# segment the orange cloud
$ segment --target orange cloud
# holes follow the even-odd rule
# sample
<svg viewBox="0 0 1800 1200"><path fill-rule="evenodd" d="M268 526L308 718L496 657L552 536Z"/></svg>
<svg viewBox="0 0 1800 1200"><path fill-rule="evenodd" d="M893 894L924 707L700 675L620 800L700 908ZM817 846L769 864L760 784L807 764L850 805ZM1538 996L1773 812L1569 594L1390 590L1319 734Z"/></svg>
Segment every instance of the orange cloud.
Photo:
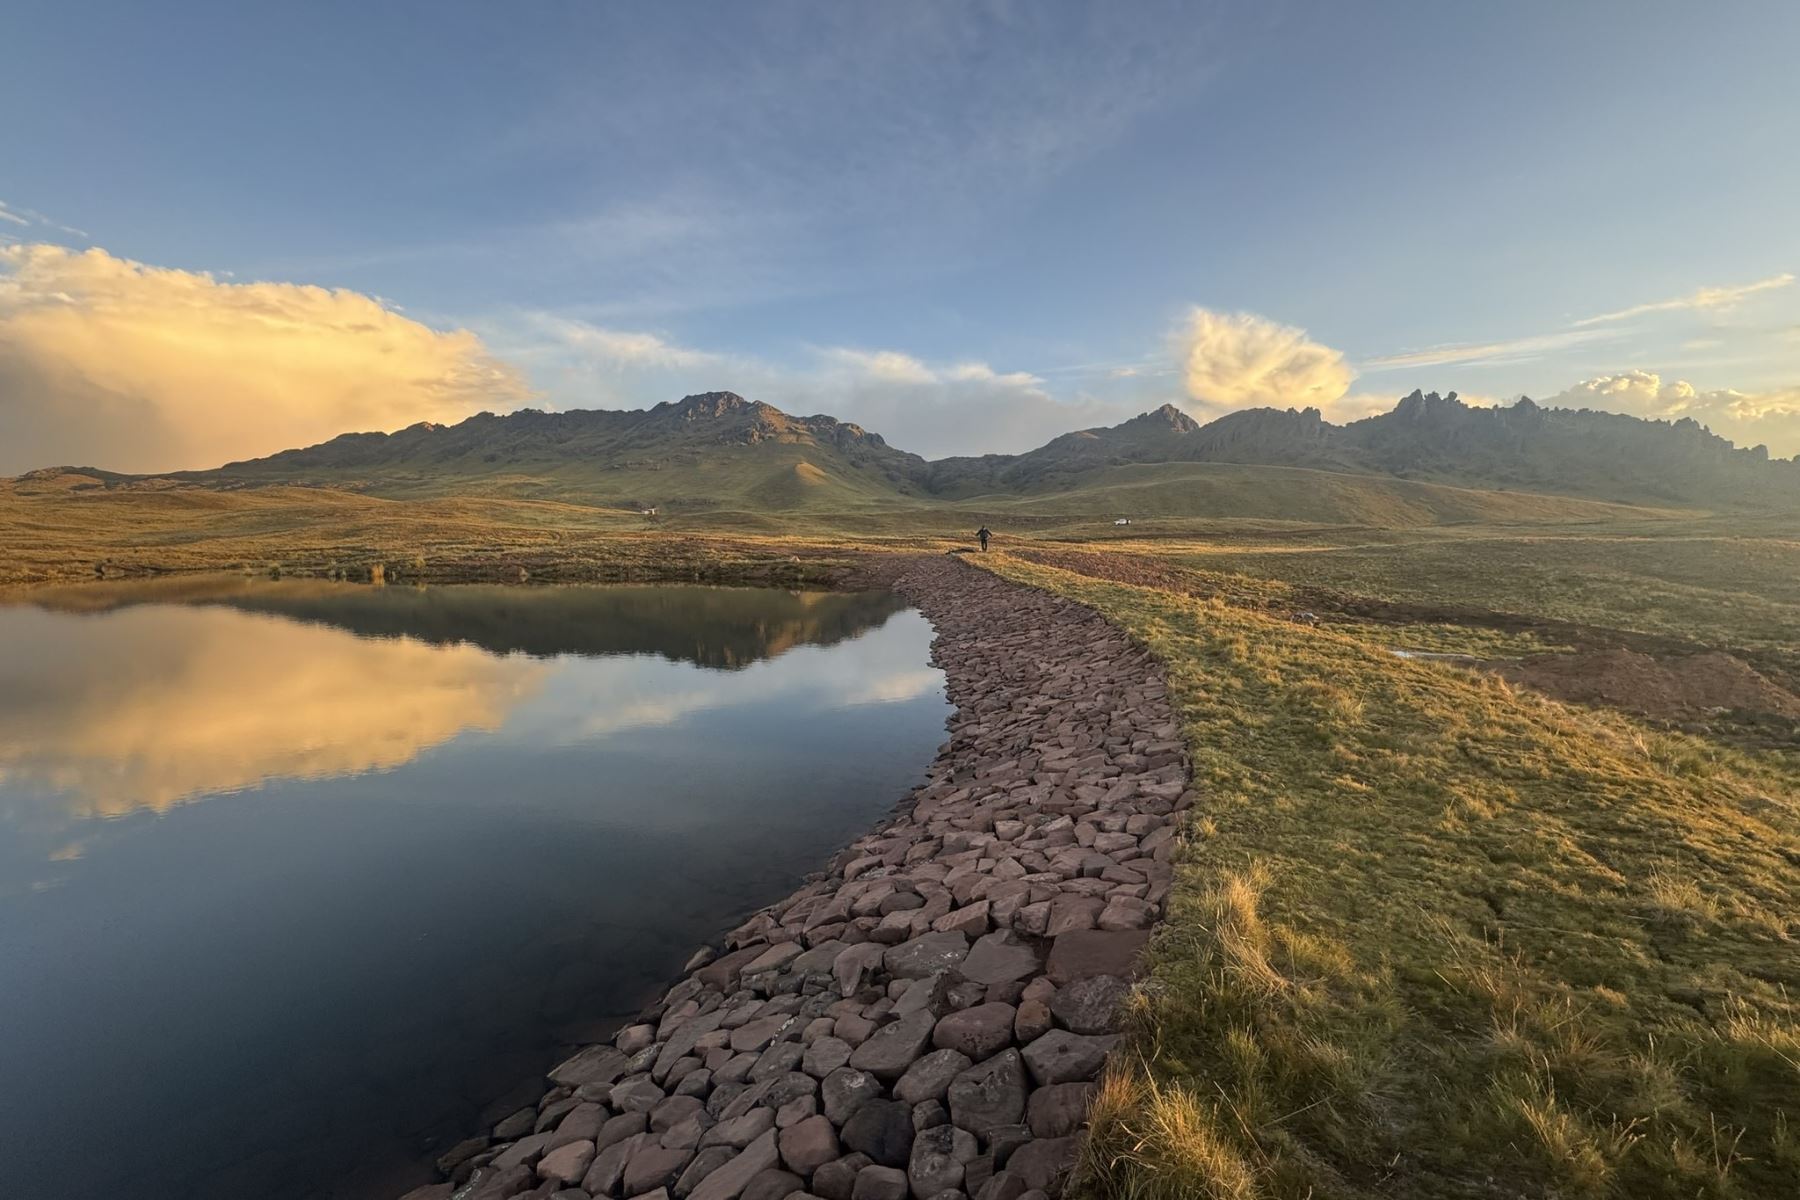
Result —
<svg viewBox="0 0 1800 1200"><path fill-rule="evenodd" d="M208 274L150 267L93 249L83 252L46 244L0 246L0 473L70 463L141 472L204 467L327 439L345 431L398 428L421 420L453 421L484 409L515 408L531 397L525 381L513 368L492 356L475 333L437 331L356 292L290 284L224 282Z"/></svg>
<svg viewBox="0 0 1800 1200"><path fill-rule="evenodd" d="M31 782L58 794L64 815L75 818L117 815L139 809L160 811L201 796L256 787L272 779L317 779L401 765L466 730L496 730L518 704L541 688L550 666L534 659L496 656L469 645L436 646L409 639L366 639L326 627L219 609L145 607L82 623L56 614L15 614L15 621L35 624L0 666L0 778Z"/></svg>

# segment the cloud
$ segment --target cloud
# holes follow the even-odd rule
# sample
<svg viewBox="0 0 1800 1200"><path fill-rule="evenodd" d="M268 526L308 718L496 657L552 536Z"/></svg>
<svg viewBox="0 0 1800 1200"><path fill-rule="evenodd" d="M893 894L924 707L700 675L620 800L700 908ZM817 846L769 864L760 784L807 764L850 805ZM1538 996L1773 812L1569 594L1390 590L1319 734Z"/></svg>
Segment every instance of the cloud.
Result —
<svg viewBox="0 0 1800 1200"><path fill-rule="evenodd" d="M1785 288L1793 284L1796 278L1793 273L1783 273L1742 285L1703 286L1686 296L1640 304L1613 312L1596 315L1573 322L1576 328L1626 320L1651 313L1684 310L1713 310L1730 308L1749 296L1757 293Z"/></svg>
<svg viewBox="0 0 1800 1200"><path fill-rule="evenodd" d="M1204 410L1217 411L1259 406L1331 408L1345 398L1357 374L1339 351L1309 339L1307 332L1251 313L1223 313L1196 306L1174 335L1175 347L1182 362L1187 393Z"/></svg>
<svg viewBox="0 0 1800 1200"><path fill-rule="evenodd" d="M1454 364L1471 366L1522 361L1540 357L1546 353L1616 336L1610 331L1588 330L1572 330L1563 332L1490 342L1443 345L1371 358L1362 363L1365 368L1372 371Z"/></svg>
<svg viewBox="0 0 1800 1200"><path fill-rule="evenodd" d="M1752 393L1726 389L1703 390L1682 379L1665 381L1658 373L1639 369L1587 379L1543 401L1552 406L1598 409L1657 419L1692 418L1740 445L1766 444L1778 457L1800 453L1800 385Z"/></svg>
<svg viewBox="0 0 1800 1200"><path fill-rule="evenodd" d="M467 645L436 646L405 638L365 639L328 627L221 609L144 606L81 622L58 614L20 611L13 622L29 632L0 665L0 776L48 789L64 817L116 816L139 809L160 811L203 796L258 787L275 779L318 779L399 766L466 730L494 730L542 685L549 667L536 659L491 654Z"/></svg>
<svg viewBox="0 0 1800 1200"><path fill-rule="evenodd" d="M29 226L33 223L27 218L10 210L4 201L0 201L0 221L4 221L21 226Z"/></svg>
<svg viewBox="0 0 1800 1200"><path fill-rule="evenodd" d="M608 328L558 316L535 314L492 331L494 343L529 364L560 406L641 406L693 392L728 388L796 414L827 413L880 433L897 447L930 457L1030 449L1072 429L1125 419L1138 410L1129 403L1080 395L1068 400L1053 396L1043 378L1031 372L999 369L979 359L936 363L891 348L806 347L792 363L692 348L658 333Z"/></svg>
<svg viewBox="0 0 1800 1200"><path fill-rule="evenodd" d="M154 268L94 249L82 252L45 244L0 246L0 474L65 463L144 472L209 466L323 440L347 431L398 428L421 420L452 421L484 409L514 409L532 395L519 372L493 356L473 332L433 330L357 292L281 283L227 283L205 273Z"/></svg>

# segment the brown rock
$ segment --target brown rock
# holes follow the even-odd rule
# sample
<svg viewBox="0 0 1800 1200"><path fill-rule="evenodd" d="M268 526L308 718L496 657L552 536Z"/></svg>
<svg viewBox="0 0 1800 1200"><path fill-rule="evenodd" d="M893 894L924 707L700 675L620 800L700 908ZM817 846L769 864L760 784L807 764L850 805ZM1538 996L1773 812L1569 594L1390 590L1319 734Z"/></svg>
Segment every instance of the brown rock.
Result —
<svg viewBox="0 0 1800 1200"><path fill-rule="evenodd" d="M687 1200L734 1200L757 1175L776 1166L779 1160L777 1137L772 1128L739 1153L735 1158L714 1170L700 1181L689 1194Z"/></svg>
<svg viewBox="0 0 1800 1200"><path fill-rule="evenodd" d="M801 1176L808 1176L821 1166L838 1158L841 1152L836 1130L829 1119L819 1114L808 1118L780 1132L778 1139L778 1147L782 1163Z"/></svg>
<svg viewBox="0 0 1800 1200"><path fill-rule="evenodd" d="M950 1084L947 1095L953 1122L958 1126L978 1135L986 1134L996 1127L1020 1122L1024 1114L1027 1088L1026 1073L1018 1050L1009 1048L961 1073Z"/></svg>
<svg viewBox="0 0 1800 1200"><path fill-rule="evenodd" d="M1034 1136L1041 1138L1057 1138L1071 1135L1084 1125L1096 1088L1095 1084L1087 1082L1052 1084L1031 1091L1027 1106L1027 1121Z"/></svg>
<svg viewBox="0 0 1800 1200"><path fill-rule="evenodd" d="M1131 978L1136 977L1141 952L1149 937L1146 931L1109 931L1089 930L1064 934L1054 939L1045 971L1058 988L1076 980L1101 975Z"/></svg>
<svg viewBox="0 0 1800 1200"><path fill-rule="evenodd" d="M1011 1005L1000 1003L986 1003L947 1015L937 1022L932 1035L932 1044L942 1049L955 1050L975 1061L981 1061L1012 1043L1015 1010Z"/></svg>

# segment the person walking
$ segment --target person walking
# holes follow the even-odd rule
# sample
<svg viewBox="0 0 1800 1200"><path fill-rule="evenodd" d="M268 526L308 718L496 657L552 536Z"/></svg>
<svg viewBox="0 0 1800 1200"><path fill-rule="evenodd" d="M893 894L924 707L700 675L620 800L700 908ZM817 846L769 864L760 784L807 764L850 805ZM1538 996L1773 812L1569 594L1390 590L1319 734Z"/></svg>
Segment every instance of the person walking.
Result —
<svg viewBox="0 0 1800 1200"><path fill-rule="evenodd" d="M981 550L985 553L988 549L991 536L991 532L984 524L977 532Z"/></svg>

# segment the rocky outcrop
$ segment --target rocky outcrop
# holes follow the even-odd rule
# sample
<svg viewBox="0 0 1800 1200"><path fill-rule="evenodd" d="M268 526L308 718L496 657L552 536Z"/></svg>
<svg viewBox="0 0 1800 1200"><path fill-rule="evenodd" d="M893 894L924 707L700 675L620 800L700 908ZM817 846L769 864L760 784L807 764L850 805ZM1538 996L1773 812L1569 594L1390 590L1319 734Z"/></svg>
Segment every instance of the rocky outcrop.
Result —
<svg viewBox="0 0 1800 1200"><path fill-rule="evenodd" d="M479 1200L521 1196L731 1200L821 1197L827 1200L1040 1200L1061 1190L1144 945L1167 897L1180 812L1192 801L1182 740L1156 663L1091 611L947 559L916 561L896 585L936 622L935 654L958 710L928 776L886 824L838 853L827 870L693 958L686 975L610 1043L587 1047L551 1071L545 1097L449 1159L450 1181L414 1195Z"/></svg>

